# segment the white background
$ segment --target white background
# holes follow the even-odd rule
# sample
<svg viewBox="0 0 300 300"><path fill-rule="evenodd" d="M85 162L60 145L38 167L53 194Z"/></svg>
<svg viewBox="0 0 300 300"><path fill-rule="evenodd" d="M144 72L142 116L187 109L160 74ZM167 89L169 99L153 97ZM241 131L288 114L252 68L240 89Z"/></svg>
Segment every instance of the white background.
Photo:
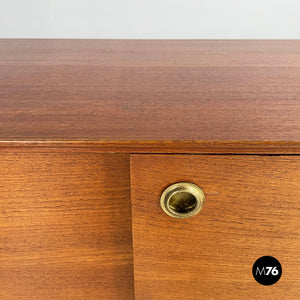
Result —
<svg viewBox="0 0 300 300"><path fill-rule="evenodd" d="M186 0L47 0L0 0L0 38L180 38L225 38L242 39L246 38L287 39L300 39L300 0Z"/></svg>

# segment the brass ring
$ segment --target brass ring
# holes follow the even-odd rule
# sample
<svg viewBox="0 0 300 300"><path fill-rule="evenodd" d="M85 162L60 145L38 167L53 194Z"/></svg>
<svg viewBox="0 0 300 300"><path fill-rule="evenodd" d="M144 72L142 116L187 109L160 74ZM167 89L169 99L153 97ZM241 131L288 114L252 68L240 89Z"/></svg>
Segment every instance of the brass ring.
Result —
<svg viewBox="0 0 300 300"><path fill-rule="evenodd" d="M187 218L195 215L200 212L204 205L205 201L205 197L204 193L200 187L195 184L187 182L181 182L170 185L163 192L160 199L160 203L163 210L167 215L178 218Z"/></svg>

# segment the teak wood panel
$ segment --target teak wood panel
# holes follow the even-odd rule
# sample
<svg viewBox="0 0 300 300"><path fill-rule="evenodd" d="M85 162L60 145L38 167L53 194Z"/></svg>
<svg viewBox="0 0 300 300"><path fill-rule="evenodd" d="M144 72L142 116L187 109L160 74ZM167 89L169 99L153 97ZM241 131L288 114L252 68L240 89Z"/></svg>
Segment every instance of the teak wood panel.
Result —
<svg viewBox="0 0 300 300"><path fill-rule="evenodd" d="M145 300L220 299L299 299L300 291L300 181L300 156L178 155L138 155L131 155L131 172L133 224L133 245L136 298ZM197 215L188 219L176 219L168 216L161 210L159 198L162 192L168 185L181 181L189 181L201 186L206 196L206 202L202 211ZM264 286L257 283L252 276L252 266L256 259L266 255L274 256L280 261L283 271L281 279L273 286Z"/></svg>
<svg viewBox="0 0 300 300"><path fill-rule="evenodd" d="M134 299L133 282L130 194L129 165L129 154L106 154L68 150L38 150L0 151L0 299L80 299L123 300Z"/></svg>
<svg viewBox="0 0 300 300"><path fill-rule="evenodd" d="M37 140L62 141L84 140L93 141L197 141L300 141L300 40L235 40L57 40L26 40L0 39L0 141L16 140L25 141Z"/></svg>

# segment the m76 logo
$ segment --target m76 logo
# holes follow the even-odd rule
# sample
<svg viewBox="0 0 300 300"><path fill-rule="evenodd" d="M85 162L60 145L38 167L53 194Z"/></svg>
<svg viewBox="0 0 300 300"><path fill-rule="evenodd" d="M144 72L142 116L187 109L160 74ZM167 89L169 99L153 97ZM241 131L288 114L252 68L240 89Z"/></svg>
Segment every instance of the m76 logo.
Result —
<svg viewBox="0 0 300 300"><path fill-rule="evenodd" d="M282 274L282 268L280 262L275 258L271 256L263 256L256 260L252 268L252 273L255 280L259 283L263 285L271 285L277 282L280 278Z"/></svg>
<svg viewBox="0 0 300 300"><path fill-rule="evenodd" d="M279 272L277 268L278 267L274 267L268 266L267 267L263 267L261 268L257 267L255 276L259 275L262 276L262 275L267 276L271 274L271 275L276 276L280 273Z"/></svg>

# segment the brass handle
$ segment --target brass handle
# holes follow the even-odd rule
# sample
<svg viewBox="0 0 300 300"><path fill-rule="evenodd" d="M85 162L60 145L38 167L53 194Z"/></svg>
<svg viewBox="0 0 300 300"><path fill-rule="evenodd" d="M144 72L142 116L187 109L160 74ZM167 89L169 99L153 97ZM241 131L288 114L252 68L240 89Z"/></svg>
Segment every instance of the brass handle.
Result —
<svg viewBox="0 0 300 300"><path fill-rule="evenodd" d="M163 192L160 199L160 203L162 208L164 212L170 216L178 218L187 218L195 215L200 212L204 205L205 201L205 197L204 193L200 187L195 184L187 182L180 182L171 185L166 188Z"/></svg>

